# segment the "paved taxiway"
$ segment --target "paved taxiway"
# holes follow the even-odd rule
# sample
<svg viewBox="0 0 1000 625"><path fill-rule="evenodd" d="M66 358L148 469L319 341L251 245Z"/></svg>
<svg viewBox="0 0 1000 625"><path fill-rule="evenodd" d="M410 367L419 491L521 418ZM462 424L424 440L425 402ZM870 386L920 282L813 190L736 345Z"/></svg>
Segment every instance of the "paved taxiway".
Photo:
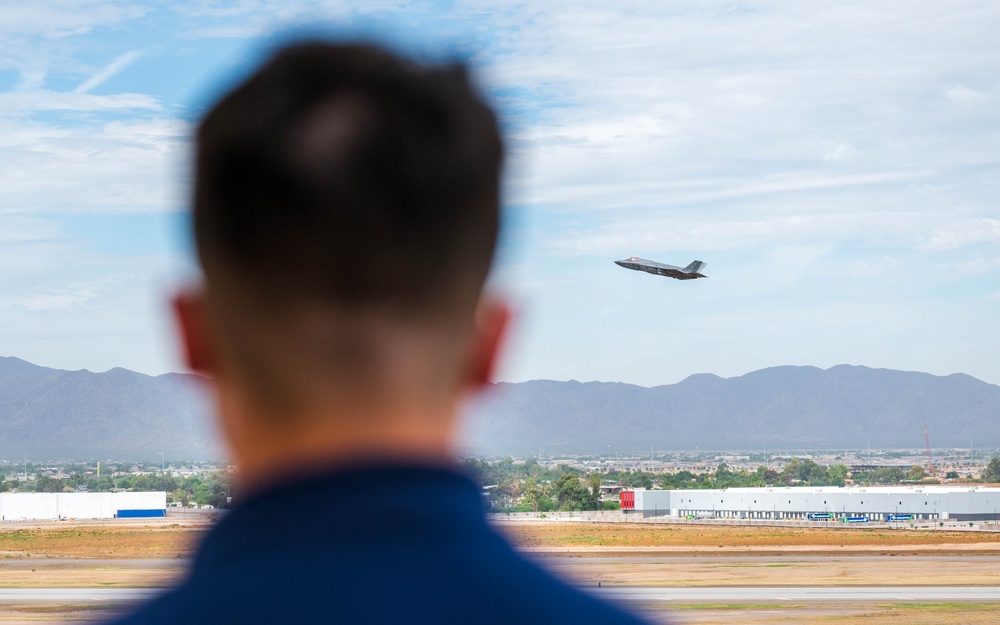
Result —
<svg viewBox="0 0 1000 625"><path fill-rule="evenodd" d="M593 594L623 603L656 602L685 602L698 603L795 601L800 602L881 602L885 601L922 602L1000 602L1000 587L960 587L938 586L934 587L728 587L674 588L586 588ZM127 603L151 598L163 591L157 589L57 588L26 588L20 589L2 588L0 592L0 603L22 603L33 602L83 604L103 602L112 603Z"/></svg>
<svg viewBox="0 0 1000 625"><path fill-rule="evenodd" d="M590 588L591 593L622 603L657 602L723 603L740 602L777 602L784 601L807 602L853 602L857 603L890 601L897 602L1000 602L1000 587L941 587L723 587L679 588Z"/></svg>
<svg viewBox="0 0 1000 625"><path fill-rule="evenodd" d="M117 588L0 588L0 603L12 604L17 603L32 603L39 602L53 604L66 604L81 605L95 603L129 603L154 597L163 592L163 589Z"/></svg>

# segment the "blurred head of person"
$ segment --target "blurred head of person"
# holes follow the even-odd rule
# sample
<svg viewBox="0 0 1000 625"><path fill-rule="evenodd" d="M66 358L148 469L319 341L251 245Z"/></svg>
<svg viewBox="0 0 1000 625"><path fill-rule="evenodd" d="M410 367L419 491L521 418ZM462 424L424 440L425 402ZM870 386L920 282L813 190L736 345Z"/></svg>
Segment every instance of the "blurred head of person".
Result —
<svg viewBox="0 0 1000 625"><path fill-rule="evenodd" d="M482 296L497 239L503 146L495 115L474 88L463 64L425 64L370 44L311 41L285 46L213 106L198 127L193 206L195 242L204 277L203 286L178 294L174 303L188 366L210 379L222 429L246 485L319 466L393 459L436 461L450 455L457 409L462 398L488 381L508 313L501 302Z"/></svg>

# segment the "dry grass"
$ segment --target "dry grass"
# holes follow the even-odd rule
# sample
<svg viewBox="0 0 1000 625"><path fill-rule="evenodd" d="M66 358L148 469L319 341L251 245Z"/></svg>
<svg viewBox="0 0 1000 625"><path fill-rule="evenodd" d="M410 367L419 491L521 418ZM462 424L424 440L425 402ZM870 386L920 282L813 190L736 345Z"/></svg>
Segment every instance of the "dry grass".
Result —
<svg viewBox="0 0 1000 625"><path fill-rule="evenodd" d="M934 558L933 563L918 563L909 558L881 558L860 563L857 558L830 557L802 559L782 558L780 562L742 559L738 557L695 559L644 557L618 559L568 558L553 560L543 560L543 564L561 576L584 586L596 586L599 581L604 587L783 587L806 586L838 587L861 586L1000 586L1000 568L993 559L955 557Z"/></svg>
<svg viewBox="0 0 1000 625"><path fill-rule="evenodd" d="M731 625L735 623L754 625L785 623L800 625L826 625L834 622L840 625L994 625L997 621L997 604L973 604L945 603L941 604L891 604L825 605L725 604L721 605L701 604L643 606L641 613L654 622L670 623L675 625L688 623L702 625Z"/></svg>
<svg viewBox="0 0 1000 625"><path fill-rule="evenodd" d="M37 604L0 604L0 623L9 625L22 624L40 625L73 622L103 622L120 614L124 607L104 604L97 605Z"/></svg>
<svg viewBox="0 0 1000 625"><path fill-rule="evenodd" d="M751 552L755 553L824 552L840 553L858 551L868 554L904 552L934 554L961 553L1000 554L1000 533L867 529L705 526L566 522L547 522L543 523L497 523L500 530L522 549L549 551L585 549L590 555L605 553L627 553L646 551L653 553L700 553Z"/></svg>
<svg viewBox="0 0 1000 625"><path fill-rule="evenodd" d="M166 525L104 524L57 527L17 527L0 529L0 558L13 558L47 556L54 557L104 558L177 558L190 556L206 527L176 524Z"/></svg>
<svg viewBox="0 0 1000 625"><path fill-rule="evenodd" d="M146 568L133 566L123 567L112 564L96 565L89 564L86 560L66 561L64 566L54 567L49 566L34 568L6 568L0 561L0 587L5 588L161 588L173 586L186 570L185 563L179 561L177 567L167 568L159 566Z"/></svg>

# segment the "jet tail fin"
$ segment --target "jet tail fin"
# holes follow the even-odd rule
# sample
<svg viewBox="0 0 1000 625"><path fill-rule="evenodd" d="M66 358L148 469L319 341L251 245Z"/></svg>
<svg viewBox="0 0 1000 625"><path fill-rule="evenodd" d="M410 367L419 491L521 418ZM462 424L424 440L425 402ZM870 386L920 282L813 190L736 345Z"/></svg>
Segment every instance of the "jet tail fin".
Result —
<svg viewBox="0 0 1000 625"><path fill-rule="evenodd" d="M682 270L686 273L700 273L704 268L708 264L701 261L695 260Z"/></svg>

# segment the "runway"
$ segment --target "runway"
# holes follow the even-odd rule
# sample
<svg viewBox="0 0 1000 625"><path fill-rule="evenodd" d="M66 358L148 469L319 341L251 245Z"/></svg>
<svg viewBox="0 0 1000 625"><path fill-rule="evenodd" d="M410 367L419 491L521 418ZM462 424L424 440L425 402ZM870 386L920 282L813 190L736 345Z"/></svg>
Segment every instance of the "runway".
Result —
<svg viewBox="0 0 1000 625"><path fill-rule="evenodd" d="M1000 587L975 587L931 586L927 587L709 587L687 588L601 588L589 587L584 589L597 596L624 603L675 602L688 603L777 602L927 602L1000 602ZM46 603L59 604L130 603L151 598L163 592L159 589L95 588L26 588L20 589L0 588L0 603Z"/></svg>
<svg viewBox="0 0 1000 625"><path fill-rule="evenodd" d="M65 604L80 605L96 603L110 603L114 604L131 603L151 598L163 593L164 589L130 588L0 588L0 604L33 603Z"/></svg>
<svg viewBox="0 0 1000 625"><path fill-rule="evenodd" d="M753 602L890 602L1000 602L1000 587L969 587L947 586L913 587L714 587L678 588L587 588L592 594L625 604L659 602L714 603Z"/></svg>

